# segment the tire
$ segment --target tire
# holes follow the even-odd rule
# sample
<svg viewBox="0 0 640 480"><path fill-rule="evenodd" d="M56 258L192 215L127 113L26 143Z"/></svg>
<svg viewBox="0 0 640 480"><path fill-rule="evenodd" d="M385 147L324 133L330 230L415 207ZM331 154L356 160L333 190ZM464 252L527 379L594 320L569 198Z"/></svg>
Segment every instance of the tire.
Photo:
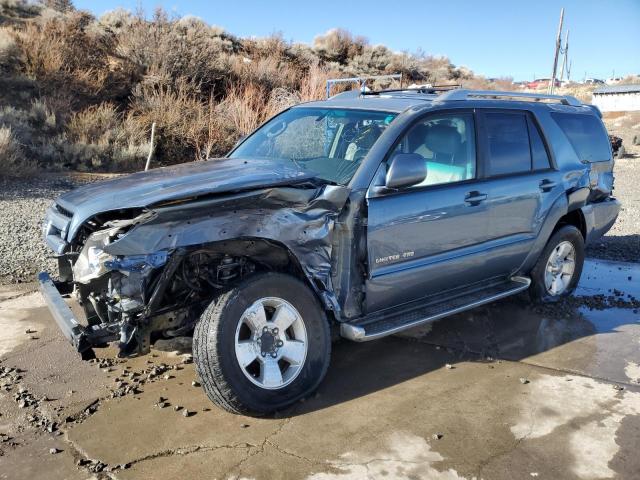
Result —
<svg viewBox="0 0 640 480"><path fill-rule="evenodd" d="M530 274L532 282L529 291L531 299L537 303L552 303L572 294L578 283L582 272L585 256L584 238L581 233L575 226L565 225L558 229L551 237L542 252ZM552 271L546 272L553 253L555 258L562 257L567 248L567 242L573 249L573 272L569 278L561 272L568 270L559 269L556 265ZM547 278L548 272L551 278L558 276L562 277L555 287L549 288ZM568 262L560 262L562 266ZM560 290L559 285L564 286Z"/></svg>
<svg viewBox="0 0 640 480"><path fill-rule="evenodd" d="M330 360L331 341L329 324L319 302L309 288L296 278L278 273L261 273L244 280L241 284L224 293L208 306L196 326L193 341L194 361L205 392L216 405L230 412L238 414L263 415L285 408L314 391L325 376ZM285 315L284 326L291 317L296 319L286 331L274 333L278 313L281 308ZM242 367L238 355L239 344L244 344L243 353L250 349L250 356L257 352L255 361ZM291 363L283 356L295 342L297 362ZM283 386L279 386L273 365L272 360L277 362ZM267 322L255 319L261 316L253 313L266 311ZM302 360L300 343L305 344L305 352ZM260 331L260 343L254 338ZM254 322L261 328L254 328Z"/></svg>

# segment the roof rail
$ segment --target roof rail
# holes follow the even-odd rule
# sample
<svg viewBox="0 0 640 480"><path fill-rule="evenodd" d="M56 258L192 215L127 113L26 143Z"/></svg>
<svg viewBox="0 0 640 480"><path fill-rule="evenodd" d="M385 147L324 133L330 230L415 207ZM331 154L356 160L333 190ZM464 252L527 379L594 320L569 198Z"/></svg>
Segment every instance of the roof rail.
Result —
<svg viewBox="0 0 640 480"><path fill-rule="evenodd" d="M502 91L478 90L454 89L444 93L437 99L443 101L452 101L467 100L475 98L495 99L500 98L524 98L538 101L541 100L551 100L565 105L576 106L582 106L581 102L573 96L565 96L520 92Z"/></svg>

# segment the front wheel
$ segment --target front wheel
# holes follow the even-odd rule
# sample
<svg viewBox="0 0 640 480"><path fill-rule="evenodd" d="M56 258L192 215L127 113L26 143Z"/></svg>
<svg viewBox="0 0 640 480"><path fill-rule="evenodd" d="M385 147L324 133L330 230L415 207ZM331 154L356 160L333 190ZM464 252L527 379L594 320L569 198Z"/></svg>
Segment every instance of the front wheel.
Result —
<svg viewBox="0 0 640 480"><path fill-rule="evenodd" d="M315 296L302 282L290 276L276 273L266 273L251 277L222 295L205 310L195 329L193 344L196 367L206 393L215 404L233 413L266 414L285 407L312 392L324 377L329 363L331 343L328 322Z"/></svg>
<svg viewBox="0 0 640 480"><path fill-rule="evenodd" d="M533 300L537 302L549 303L557 301L563 297L570 295L576 288L582 272L585 254L584 240L581 233L575 226L565 225L557 230L551 237L531 272L532 283L530 289L530 294Z"/></svg>

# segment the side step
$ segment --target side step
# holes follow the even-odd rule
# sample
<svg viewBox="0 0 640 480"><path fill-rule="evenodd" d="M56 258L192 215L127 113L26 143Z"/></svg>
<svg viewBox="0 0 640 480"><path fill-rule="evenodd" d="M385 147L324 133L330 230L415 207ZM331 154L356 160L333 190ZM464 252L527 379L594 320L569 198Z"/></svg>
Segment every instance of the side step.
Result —
<svg viewBox="0 0 640 480"><path fill-rule="evenodd" d="M388 315L371 318L365 318L356 323L341 323L341 336L353 341L363 342L380 338L451 315L465 311L526 290L531 284L531 278L516 276L505 282L496 284L484 289L474 291L468 294L461 295L393 315Z"/></svg>

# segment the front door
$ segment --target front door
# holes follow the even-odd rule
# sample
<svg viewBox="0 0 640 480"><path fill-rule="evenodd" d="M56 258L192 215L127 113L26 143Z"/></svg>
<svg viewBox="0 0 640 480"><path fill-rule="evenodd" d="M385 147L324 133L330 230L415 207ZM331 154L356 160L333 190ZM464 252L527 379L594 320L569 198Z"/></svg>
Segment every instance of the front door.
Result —
<svg viewBox="0 0 640 480"><path fill-rule="evenodd" d="M423 182L396 192L376 194L373 188L369 191L368 206L368 231L367 235L369 272L366 284L366 308L369 313L415 300L440 292L482 281L492 275L491 269L483 268L487 260L486 248L489 237L488 182L480 179L476 161L475 126L473 113L457 111L453 113L437 113L419 120L400 141L396 151L423 155L427 168L427 177Z"/></svg>

